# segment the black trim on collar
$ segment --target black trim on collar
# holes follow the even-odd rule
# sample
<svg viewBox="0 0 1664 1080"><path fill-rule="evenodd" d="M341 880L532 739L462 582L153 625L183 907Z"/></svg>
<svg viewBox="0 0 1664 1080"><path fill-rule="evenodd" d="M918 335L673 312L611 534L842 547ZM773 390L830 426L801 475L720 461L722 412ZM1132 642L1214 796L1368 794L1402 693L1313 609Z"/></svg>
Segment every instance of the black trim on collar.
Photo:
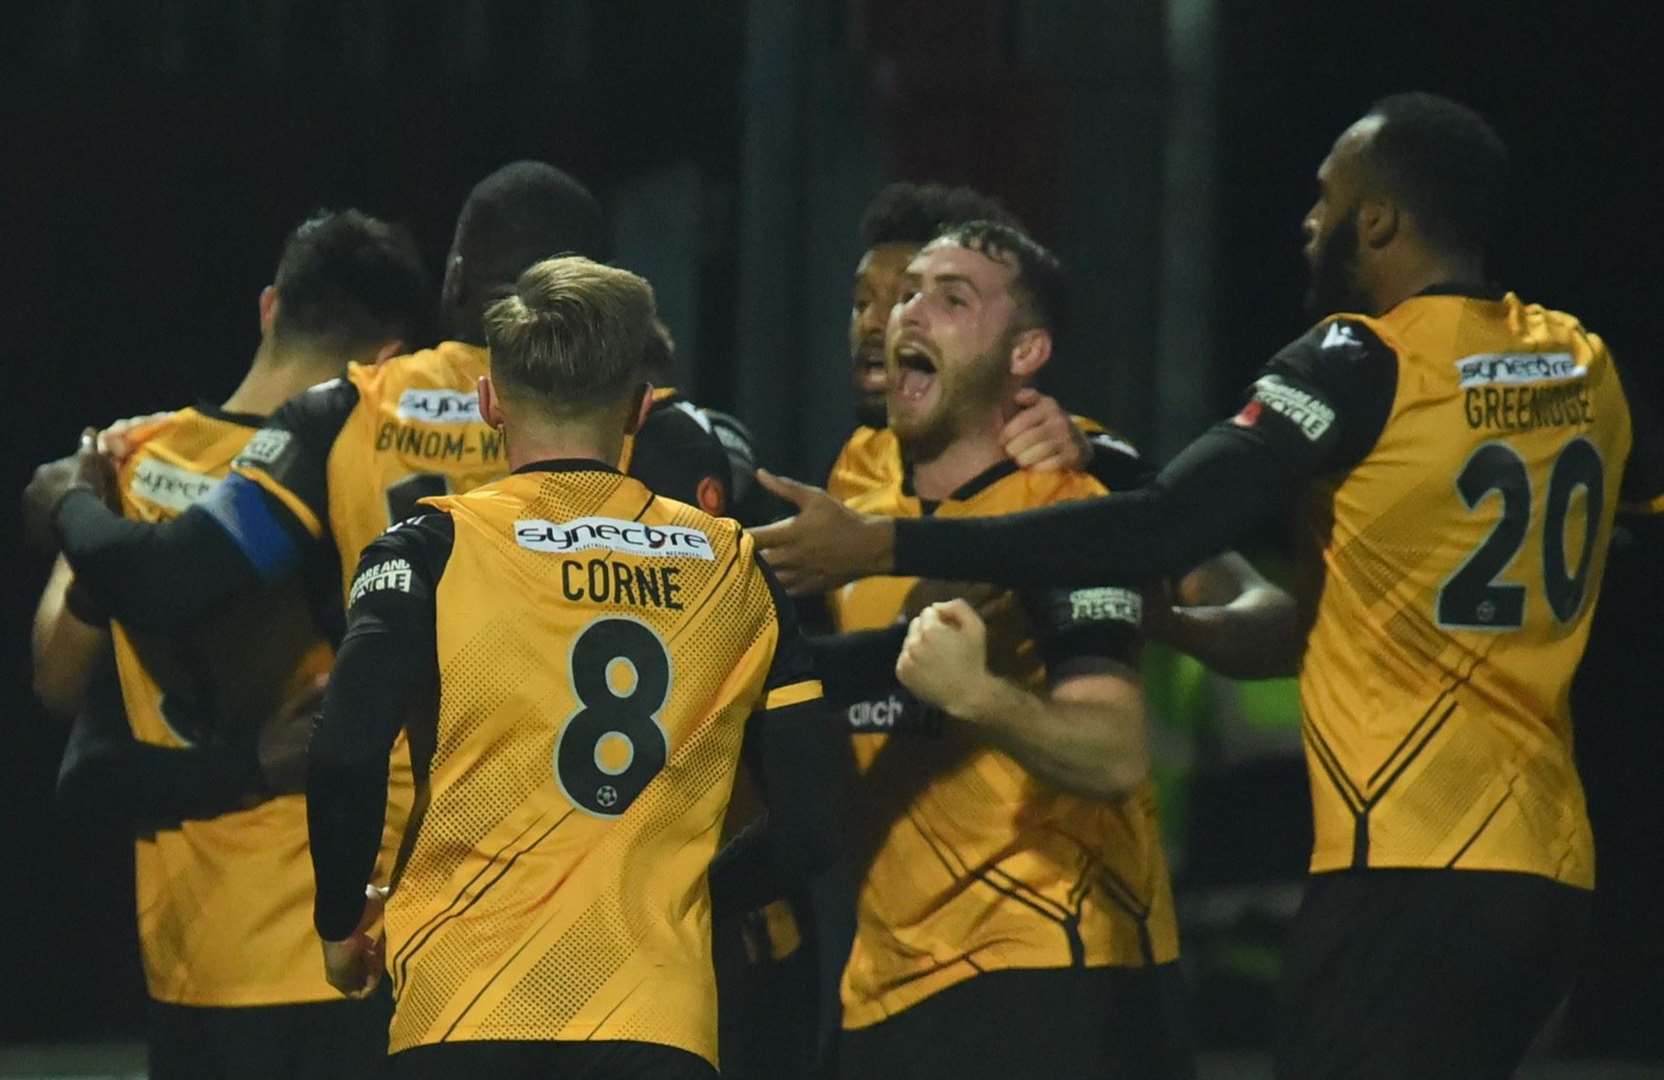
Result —
<svg viewBox="0 0 1664 1080"><path fill-rule="evenodd" d="M528 463L512 470L512 476L535 472L584 472L588 471L610 473L617 475L622 475L616 468L597 459L583 458L561 458L542 460Z"/></svg>
<svg viewBox="0 0 1664 1080"><path fill-rule="evenodd" d="M1019 470L1019 466L1011 459L1005 459L992 465L962 484L942 500L921 500L923 512L927 517L944 501L967 501L994 484ZM913 469L909 464L904 471L902 486L903 495L917 497L913 484Z"/></svg>
<svg viewBox="0 0 1664 1080"><path fill-rule="evenodd" d="M212 419L256 429L264 427L268 419L265 415L227 410L204 399L198 399L190 408Z"/></svg>
<svg viewBox="0 0 1664 1080"><path fill-rule="evenodd" d="M1489 301L1501 301L1506 295L1506 290L1493 283L1472 283L1452 282L1432 285L1418 292L1415 296L1458 296Z"/></svg>

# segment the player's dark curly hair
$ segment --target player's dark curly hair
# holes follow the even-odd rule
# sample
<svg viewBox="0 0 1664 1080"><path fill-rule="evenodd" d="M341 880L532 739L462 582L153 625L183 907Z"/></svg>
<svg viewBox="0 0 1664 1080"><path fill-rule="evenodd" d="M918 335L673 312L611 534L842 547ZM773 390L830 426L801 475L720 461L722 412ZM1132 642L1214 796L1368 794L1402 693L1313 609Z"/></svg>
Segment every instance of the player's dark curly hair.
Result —
<svg viewBox="0 0 1664 1080"><path fill-rule="evenodd" d="M293 231L283 247L274 282L279 297L272 333L281 342L304 341L308 346L346 353L397 338L412 348L427 341L434 312L435 290L412 238L406 230L354 209L316 212Z"/></svg>
<svg viewBox="0 0 1664 1080"><path fill-rule="evenodd" d="M453 249L464 258L464 270L474 291L483 295L493 286L510 286L531 264L557 255L573 254L599 260L607 256L607 235L602 207L588 189L571 174L541 161L523 160L506 164L479 182L470 192L458 217Z"/></svg>
<svg viewBox="0 0 1664 1080"><path fill-rule="evenodd" d="M1504 143L1492 126L1473 109L1436 94L1416 92L1390 95L1373 103L1368 114L1384 121L1368 147L1367 156L1385 186L1408 207L1431 239L1467 255L1482 255L1494 239L1506 214L1508 161Z"/></svg>
<svg viewBox="0 0 1664 1080"><path fill-rule="evenodd" d="M1013 267L1015 271L1012 290L1023 310L1028 326L1048 329L1055 339L1066 333L1069 314L1067 280L1063 265L1056 255L1014 224L1001 221L972 221L943 230L938 239L975 251Z"/></svg>
<svg viewBox="0 0 1664 1080"><path fill-rule="evenodd" d="M860 231L864 246L870 248L887 243L925 244L948 228L972 221L990 221L1018 227L1017 218L995 199L968 187L953 187L930 183L894 182L882 188L868 205L861 220Z"/></svg>

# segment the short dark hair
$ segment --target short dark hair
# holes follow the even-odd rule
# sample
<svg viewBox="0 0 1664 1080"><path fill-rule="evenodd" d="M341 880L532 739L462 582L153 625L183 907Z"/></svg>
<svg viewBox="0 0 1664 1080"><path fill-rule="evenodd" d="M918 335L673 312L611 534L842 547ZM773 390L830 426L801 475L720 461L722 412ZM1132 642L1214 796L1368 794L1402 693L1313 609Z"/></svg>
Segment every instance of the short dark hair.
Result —
<svg viewBox="0 0 1664 1080"><path fill-rule="evenodd" d="M655 316L653 291L644 278L576 255L538 261L520 275L513 294L492 304L483 317L492 377L508 392L518 391L536 397L545 410L555 415L572 415L615 402L640 378Z"/></svg>
<svg viewBox="0 0 1664 1080"><path fill-rule="evenodd" d="M463 258L463 273L475 292L485 292L492 286L512 284L530 264L564 253L599 259L606 257L606 235L602 208L585 186L569 174L541 161L521 160L503 166L474 185L458 217L454 248Z"/></svg>
<svg viewBox="0 0 1664 1080"><path fill-rule="evenodd" d="M1068 329L1068 294L1065 270L1057 256L1014 224L997 221L972 221L942 231L935 240L952 243L1011 266L1015 272L1012 290L1030 326L1047 329L1057 339Z"/></svg>
<svg viewBox="0 0 1664 1080"><path fill-rule="evenodd" d="M869 249L885 243L908 243L921 246L938 236L946 229L972 221L987 221L1019 226L1017 219L995 199L966 186L951 187L933 183L893 182L881 189L868 205L862 217L860 229L864 247Z"/></svg>
<svg viewBox="0 0 1664 1080"><path fill-rule="evenodd" d="M1376 168L1383 183L1415 215L1430 238L1465 254L1482 255L1495 237L1506 213L1508 164L1506 147L1495 129L1475 110L1444 97L1422 92L1390 94L1374 103L1366 115L1379 117L1382 122L1366 150L1366 160Z"/></svg>
<svg viewBox="0 0 1664 1080"><path fill-rule="evenodd" d="M406 230L351 208L339 211L318 211L290 233L279 260L274 282L279 298L272 331L278 342L300 341L338 351L349 351L398 338L411 348L426 341L433 316L434 290L413 239Z"/></svg>

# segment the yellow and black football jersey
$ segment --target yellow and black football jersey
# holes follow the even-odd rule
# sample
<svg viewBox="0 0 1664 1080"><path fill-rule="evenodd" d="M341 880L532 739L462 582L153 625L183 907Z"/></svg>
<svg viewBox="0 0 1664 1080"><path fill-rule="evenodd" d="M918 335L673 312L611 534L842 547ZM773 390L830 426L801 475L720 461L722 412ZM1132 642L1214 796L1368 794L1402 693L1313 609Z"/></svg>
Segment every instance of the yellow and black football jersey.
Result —
<svg viewBox="0 0 1664 1080"><path fill-rule="evenodd" d="M338 999L322 976L311 919L312 877L308 856L304 800L290 794L212 818L174 823L141 833L134 848L139 935L149 993L157 1001L180 1005L221 1007L287 1004ZM134 739L156 746L178 748L249 735L197 720L202 715L267 717L330 665L331 653L298 589L268 590L258 601L216 618L186 642L156 642L112 624L122 699ZM264 420L199 404L133 434L142 443L121 469L120 488L124 515L144 522L170 519L200 499L228 472L232 460ZM260 633L249 633L256 611Z"/></svg>
<svg viewBox="0 0 1664 1080"><path fill-rule="evenodd" d="M1148 782L1122 800L1104 803L1062 792L1028 774L1016 761L927 716L896 724L897 709L880 704L850 712L858 768L856 865L861 877L855 942L842 982L845 1028L866 1027L979 973L1003 969L1152 964L1175 960L1178 944L1169 877L1159 840L1152 789ZM1090 656L1133 660L1141 602L1134 590L1106 587L1009 596L988 619L989 669L1028 688L1044 690L1049 664ZM1103 495L1106 487L1085 472L1031 472L1004 462L937 504L919 500L903 472L850 501L855 509L903 518L987 516ZM918 604L908 602L920 579L883 577L855 582L828 597L840 633L893 626Z"/></svg>
<svg viewBox="0 0 1664 1080"><path fill-rule="evenodd" d="M1594 884L1594 851L1573 749L1569 686L1587 640L1632 436L1628 405L1607 347L1575 319L1501 293L1415 296L1379 318L1348 316L1326 320L1271 363L1249 405L1299 417L1311 428L1329 423L1320 406L1302 411L1301 374L1328 353L1386 351L1397 368L1396 389L1374 443L1351 470L1319 483L1306 498L1302 532L1308 580L1302 594L1312 623L1300 679L1316 826L1313 871L1360 867L1441 867L1528 872L1587 889Z"/></svg>
<svg viewBox="0 0 1664 1080"><path fill-rule="evenodd" d="M638 431L626 439L618 469L639 480L656 494L690 504L714 516L729 516L731 496L735 489L730 455L707 413L671 387L654 387L652 408Z"/></svg>
<svg viewBox="0 0 1664 1080"><path fill-rule="evenodd" d="M426 620L438 685L436 713L412 721L411 744L432 746L422 768L426 801L386 913L388 966L397 993L391 1051L453 1040L628 1040L678 1047L715 1062L717 1020L707 881L751 713L818 703L821 690L784 600L737 525L650 493L642 484L596 461L537 464L464 494L425 500L437 510L392 530L367 549L352 588L350 644L366 619L401 625ZM331 902L320 863L320 911Z"/></svg>
<svg viewBox="0 0 1664 1080"><path fill-rule="evenodd" d="M836 499L847 502L858 496L900 480L905 468L898 439L889 428L861 426L853 432L842 448L828 476L826 490ZM1148 470L1134 449L1096 421L1077 415L1070 418L1093 445L1093 458L1085 469L1114 491L1137 486L1148 478Z"/></svg>

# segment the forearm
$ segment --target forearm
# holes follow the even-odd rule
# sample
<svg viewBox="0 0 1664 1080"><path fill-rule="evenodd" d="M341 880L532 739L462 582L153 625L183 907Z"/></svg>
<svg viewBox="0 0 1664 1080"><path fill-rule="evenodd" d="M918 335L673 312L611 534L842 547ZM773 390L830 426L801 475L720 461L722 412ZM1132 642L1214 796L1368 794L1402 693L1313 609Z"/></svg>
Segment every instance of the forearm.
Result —
<svg viewBox="0 0 1664 1080"><path fill-rule="evenodd" d="M895 521L890 572L1025 587L1096 584L1105 581L1140 581L1181 573L1229 546L1238 535L1291 505L1301 477L1270 449L1222 425L1201 437L1164 469L1149 488L996 518L927 518Z"/></svg>
<svg viewBox="0 0 1664 1080"><path fill-rule="evenodd" d="M1041 697L1000 677L985 674L950 712L1038 778L1060 789L1095 798L1115 798L1125 795L1149 776L1143 699L1137 685L1129 681L1107 692L1101 687L1089 698L1075 696L1066 686Z"/></svg>
<svg viewBox="0 0 1664 1080"><path fill-rule="evenodd" d="M67 562L60 557L57 561L39 602L32 629L31 641L33 664L32 683L35 696L48 711L66 720L72 719L81 708L93 667L110 640L106 626L81 619L67 600L73 577Z"/></svg>
<svg viewBox="0 0 1664 1080"><path fill-rule="evenodd" d="M256 571L230 537L210 516L194 509L165 524L153 525L130 521L111 510L84 488L65 495L55 517L65 556L78 578L117 619L136 628L159 633L178 633L190 627L219 602L258 582Z"/></svg>
<svg viewBox="0 0 1664 1080"><path fill-rule="evenodd" d="M1192 656L1217 673L1233 679L1246 680L1279 678L1297 674L1304 648L1296 607L1291 597L1273 586L1250 589L1226 605L1174 608L1164 623L1161 636L1171 645Z"/></svg>

